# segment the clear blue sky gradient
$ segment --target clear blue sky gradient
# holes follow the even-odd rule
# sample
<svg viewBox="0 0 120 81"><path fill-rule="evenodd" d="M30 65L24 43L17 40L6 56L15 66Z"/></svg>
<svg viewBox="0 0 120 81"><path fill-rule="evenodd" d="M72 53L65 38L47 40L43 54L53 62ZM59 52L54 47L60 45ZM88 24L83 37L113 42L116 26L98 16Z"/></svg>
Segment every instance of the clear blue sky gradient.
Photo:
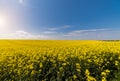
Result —
<svg viewBox="0 0 120 81"><path fill-rule="evenodd" d="M30 8L26 11L25 15L27 16L26 19L27 22L28 20L28 24L38 27L37 29L43 26L54 26L71 25L80 25L77 27L73 29L88 29L105 28L115 28L113 27L119 28L120 24L120 1L118 0L51 0L39 0L33 1L35 0L31 0L29 1L30 5Z"/></svg>
<svg viewBox="0 0 120 81"><path fill-rule="evenodd" d="M48 29L52 28L56 28L59 27L53 32L62 33L66 33L78 30L83 30L102 29L106 29L119 30L120 28L120 0L24 0L23 3L19 4L19 0L1 0L0 3L0 9L10 14L14 14L15 18L16 23L15 26L20 26L22 30L23 29L26 31L31 32L37 34L41 33L43 31L51 31ZM69 26L65 28L64 27L64 26ZM16 19L17 17L19 20ZM58 29L60 28L61 28L60 30ZM20 29L19 27L17 28ZM76 37L75 39L77 39ZM112 37L111 38L112 40ZM118 38L119 40L119 37Z"/></svg>

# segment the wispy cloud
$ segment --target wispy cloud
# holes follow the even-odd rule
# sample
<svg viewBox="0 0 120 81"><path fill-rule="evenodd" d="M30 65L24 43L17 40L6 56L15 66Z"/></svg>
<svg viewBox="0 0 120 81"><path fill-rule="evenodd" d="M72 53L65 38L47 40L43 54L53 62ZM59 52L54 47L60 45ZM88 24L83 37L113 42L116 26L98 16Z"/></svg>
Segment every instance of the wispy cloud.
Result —
<svg viewBox="0 0 120 81"><path fill-rule="evenodd" d="M89 30L77 30L69 32L63 35L62 38L69 39L84 39L87 40L85 39L90 40L94 40L92 39L97 40L119 40L120 38L120 30L106 29L91 29Z"/></svg>
<svg viewBox="0 0 120 81"><path fill-rule="evenodd" d="M44 31L38 34L35 34L24 31L18 31L11 33L2 34L1 32L0 36L0 39L89 39L102 40L107 39L107 40L111 39L109 40L116 39L114 40L119 39L120 39L120 30L104 29L91 29L89 30L77 30L69 32L63 32L65 33L60 32L48 31Z"/></svg>
<svg viewBox="0 0 120 81"><path fill-rule="evenodd" d="M55 27L48 28L48 30L54 31L57 30L65 29L73 27L74 26L68 25L63 25L65 26Z"/></svg>
<svg viewBox="0 0 120 81"><path fill-rule="evenodd" d="M68 33L68 35L78 35L82 33L86 33L95 32L104 31L109 30L111 29L105 29L107 28L103 29L94 29L82 30L75 30Z"/></svg>

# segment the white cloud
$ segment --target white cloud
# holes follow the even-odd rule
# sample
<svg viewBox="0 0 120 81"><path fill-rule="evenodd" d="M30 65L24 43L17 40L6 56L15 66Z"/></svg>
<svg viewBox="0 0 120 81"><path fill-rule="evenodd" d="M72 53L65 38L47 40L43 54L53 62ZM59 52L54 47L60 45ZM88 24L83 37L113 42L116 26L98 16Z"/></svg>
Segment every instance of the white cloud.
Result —
<svg viewBox="0 0 120 81"><path fill-rule="evenodd" d="M15 33L1 34L0 35L0 39L48 39L50 37L43 35L36 35L23 31L16 31Z"/></svg>

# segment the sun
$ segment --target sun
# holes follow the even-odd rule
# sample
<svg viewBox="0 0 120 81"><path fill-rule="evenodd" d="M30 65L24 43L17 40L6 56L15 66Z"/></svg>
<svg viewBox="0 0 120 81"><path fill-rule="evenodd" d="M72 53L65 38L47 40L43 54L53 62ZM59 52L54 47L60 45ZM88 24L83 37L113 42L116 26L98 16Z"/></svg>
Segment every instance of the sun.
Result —
<svg viewBox="0 0 120 81"><path fill-rule="evenodd" d="M5 17L0 17L0 28L5 27L7 23Z"/></svg>

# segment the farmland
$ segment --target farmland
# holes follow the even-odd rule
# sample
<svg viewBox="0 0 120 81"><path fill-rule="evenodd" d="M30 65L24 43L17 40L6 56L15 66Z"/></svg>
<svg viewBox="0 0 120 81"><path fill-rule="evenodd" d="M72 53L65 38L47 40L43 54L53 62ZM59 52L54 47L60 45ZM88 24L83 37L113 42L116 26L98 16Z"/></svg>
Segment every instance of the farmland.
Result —
<svg viewBox="0 0 120 81"><path fill-rule="evenodd" d="M120 80L119 75L120 77L120 42L118 41L106 41L86 40L0 40L0 81L118 81Z"/></svg>

